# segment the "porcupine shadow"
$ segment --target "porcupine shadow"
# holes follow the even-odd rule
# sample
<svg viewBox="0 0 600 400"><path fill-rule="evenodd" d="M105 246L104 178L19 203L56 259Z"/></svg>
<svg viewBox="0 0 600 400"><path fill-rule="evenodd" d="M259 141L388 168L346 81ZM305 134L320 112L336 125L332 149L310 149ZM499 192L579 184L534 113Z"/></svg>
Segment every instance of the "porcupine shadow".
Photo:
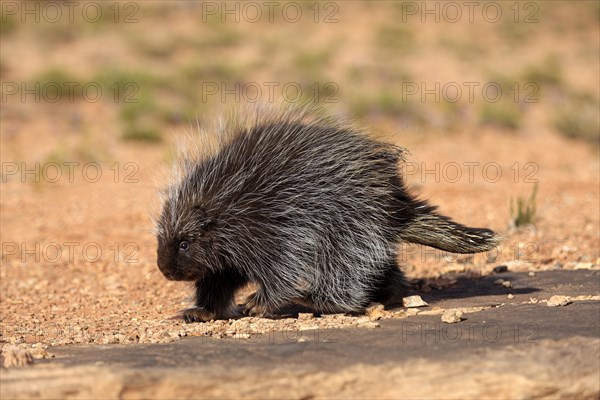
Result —
<svg viewBox="0 0 600 400"><path fill-rule="evenodd" d="M459 276L455 278L455 282L450 285L446 286L443 279L421 278L417 276L409 280L406 287L397 289L393 296L393 300L384 304L386 310L395 310L403 308L402 298L406 296L417 295L421 296L430 306L434 306L438 303L460 300L460 307L482 306L482 299L489 298L489 303L495 303L497 297L503 301L508 293L515 295L531 294L541 291L532 283L522 287L512 287L510 290L493 282L499 279L512 280L517 278L520 284L525 273L507 273L505 274L493 274L485 276ZM306 305L298 304L291 304L278 310L275 314L283 318L296 317L301 313L311 313L318 317L323 313ZM435 288L438 282L444 287L439 289ZM245 304L241 302L236 305L242 309ZM422 290L424 286L429 287L427 291Z"/></svg>
<svg viewBox="0 0 600 400"><path fill-rule="evenodd" d="M494 275L489 276L473 277L461 276L457 278L455 283L442 289L433 289L427 292L423 292L420 288L420 283L424 281L423 277L411 279L408 289L398 291L395 300L384 305L386 310L395 310L403 308L401 298L404 296L419 295L431 306L435 306L436 304L453 300L461 300L460 307L481 306L482 298L489 297L492 303L494 297L502 297L503 300L509 292L514 295L527 294L533 294L541 290L532 285L527 287L511 288L510 291L500 285L494 284L494 280L498 279L502 276ZM317 316L324 314L310 307L299 304L293 304L276 311L277 315L283 318L292 317L296 317L301 313L311 313ZM243 303L239 303L238 307L243 308Z"/></svg>

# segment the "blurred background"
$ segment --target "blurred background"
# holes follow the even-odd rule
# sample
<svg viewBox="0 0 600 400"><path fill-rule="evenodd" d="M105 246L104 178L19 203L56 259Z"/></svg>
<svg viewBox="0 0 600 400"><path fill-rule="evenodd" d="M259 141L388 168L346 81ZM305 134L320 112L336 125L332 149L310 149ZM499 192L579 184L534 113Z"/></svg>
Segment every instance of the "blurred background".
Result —
<svg viewBox="0 0 600 400"><path fill-rule="evenodd" d="M491 130L514 135L558 135L598 143L598 1L515 2L509 5L498 2L478 2L468 6L458 2L277 2L271 5L259 2L91 2L68 6L55 2L4 2L2 6L2 57L0 72L3 83L3 140L30 131L34 120L48 119L57 135L110 136L122 141L159 142L197 119L209 118L226 103L286 100L323 102L368 125L383 124L395 133L450 134L457 131ZM102 147L83 151L90 158L110 157L110 142Z"/></svg>
<svg viewBox="0 0 600 400"><path fill-rule="evenodd" d="M512 270L597 267L599 254L599 23L599 1L447 2L356 1L332 2L213 2L207 1L87 2L1 1L0 66L1 91L0 132L2 167L2 323L25 328L34 322L22 315L22 310L45 311L38 324L59 320L67 309L74 325L78 316L91 313L125 321L133 315L156 320L186 304L187 287L162 279L155 266L151 216L157 214L156 188L167 182L163 172L170 160L175 139L232 106L257 102L315 102L412 151L404 172L412 190L440 205L441 211L466 224L491 227L507 237L498 254L476 258L427 258L417 248L406 249L401 260L410 277L416 279L460 273L484 274L500 263L509 263ZM90 248L101 251L98 258L89 254ZM73 255L65 243L76 243Z"/></svg>

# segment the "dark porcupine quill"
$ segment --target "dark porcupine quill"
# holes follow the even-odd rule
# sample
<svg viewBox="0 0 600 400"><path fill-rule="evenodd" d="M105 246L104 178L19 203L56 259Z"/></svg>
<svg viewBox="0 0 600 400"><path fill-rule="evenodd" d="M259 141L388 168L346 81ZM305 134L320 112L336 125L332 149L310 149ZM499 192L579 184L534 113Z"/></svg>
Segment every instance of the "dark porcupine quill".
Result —
<svg viewBox="0 0 600 400"><path fill-rule="evenodd" d="M403 160L403 149L371 138L353 127L338 123L330 118L315 118L309 110L290 108L278 111L257 111L241 119L234 119L214 136L200 136L201 144L186 149L188 156L178 164L178 171L171 185L165 192L163 207L157 226L159 270L170 280L195 281L196 292L195 307L184 311L183 317L187 322L226 318L236 315L233 299L236 290L250 282L258 286L257 292L246 300L245 311L248 315L269 316L290 303L308 304L320 312L360 312L372 301L387 302L405 286L403 274L395 263L399 241L422 244L455 253L471 253L491 250L497 243L497 238L491 230L466 227L434 212L435 207L413 197L405 187L397 165ZM209 155L201 147L214 147Z"/></svg>

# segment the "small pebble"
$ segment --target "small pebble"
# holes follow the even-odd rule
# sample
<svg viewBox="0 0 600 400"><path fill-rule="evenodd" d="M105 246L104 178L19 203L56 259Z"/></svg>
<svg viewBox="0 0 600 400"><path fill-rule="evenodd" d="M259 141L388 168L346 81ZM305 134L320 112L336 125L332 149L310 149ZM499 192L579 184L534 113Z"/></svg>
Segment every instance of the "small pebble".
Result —
<svg viewBox="0 0 600 400"><path fill-rule="evenodd" d="M494 273L504 273L508 271L508 267L505 265L501 265L494 267L493 270Z"/></svg>
<svg viewBox="0 0 600 400"><path fill-rule="evenodd" d="M237 332L239 333L235 333L232 337L238 339L248 339L250 338L250 334L246 333Z"/></svg>
<svg viewBox="0 0 600 400"><path fill-rule="evenodd" d="M388 315L388 314L385 310L383 305L381 304L374 304L370 306L365 310L365 314L369 317L370 320L378 320Z"/></svg>
<svg viewBox="0 0 600 400"><path fill-rule="evenodd" d="M299 331L315 330L319 329L319 326L317 325L303 325L299 327L298 328Z"/></svg>
<svg viewBox="0 0 600 400"><path fill-rule="evenodd" d="M403 300L403 306L408 308L428 306L428 302L427 304L419 295L414 295L412 296L404 297Z"/></svg>
<svg viewBox="0 0 600 400"><path fill-rule="evenodd" d="M359 327L364 328L373 329L381 326L380 325L378 322L368 321L370 322L363 322L358 324Z"/></svg>
<svg viewBox="0 0 600 400"><path fill-rule="evenodd" d="M536 275L535 272L531 271L529 273L528 271L528 276L533 277L537 276Z"/></svg>
<svg viewBox="0 0 600 400"><path fill-rule="evenodd" d="M3 364L5 368L15 367L19 367L29 365L33 363L34 359L32 355L28 350L24 349L15 346L11 346L3 350L4 361Z"/></svg>
<svg viewBox="0 0 600 400"><path fill-rule="evenodd" d="M442 322L449 323L457 323L461 321L462 320L463 312L459 310L453 309L449 310L445 310L441 317Z"/></svg>
<svg viewBox="0 0 600 400"><path fill-rule="evenodd" d="M575 270L583 270L581 269L587 270L592 269L593 265L593 263L591 262L578 262L574 267Z"/></svg>
<svg viewBox="0 0 600 400"><path fill-rule="evenodd" d="M561 306L565 306L571 303L568 297L567 296L553 295L547 302L547 306L554 307Z"/></svg>
<svg viewBox="0 0 600 400"><path fill-rule="evenodd" d="M512 285L511 281L503 280L505 279L498 279L493 282L496 285L500 285L507 288L511 288L512 286Z"/></svg>
<svg viewBox="0 0 600 400"><path fill-rule="evenodd" d="M551 268L553 270L557 270L562 269L563 265L563 264L559 263L561 262L558 262L558 261L554 263Z"/></svg>
<svg viewBox="0 0 600 400"><path fill-rule="evenodd" d="M512 294L508 294L507 298L509 299L513 299L514 297L514 295Z"/></svg>
<svg viewBox="0 0 600 400"><path fill-rule="evenodd" d="M406 310L406 315L409 316L413 316L419 314L420 311L418 309L414 308Z"/></svg>

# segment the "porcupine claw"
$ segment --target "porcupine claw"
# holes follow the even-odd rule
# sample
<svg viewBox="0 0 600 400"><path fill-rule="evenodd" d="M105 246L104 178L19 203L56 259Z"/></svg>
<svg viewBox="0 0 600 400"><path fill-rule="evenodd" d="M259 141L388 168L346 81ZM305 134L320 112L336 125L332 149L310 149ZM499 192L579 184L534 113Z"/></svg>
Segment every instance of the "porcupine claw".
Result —
<svg viewBox="0 0 600 400"><path fill-rule="evenodd" d="M194 307L183 310L181 317L186 323L201 322L207 322L215 319L217 315L202 308Z"/></svg>
<svg viewBox="0 0 600 400"><path fill-rule="evenodd" d="M272 317L272 314L268 311L266 307L258 303L257 299L258 297L258 292L255 292L247 297L245 301L242 306L245 314L252 317Z"/></svg>

